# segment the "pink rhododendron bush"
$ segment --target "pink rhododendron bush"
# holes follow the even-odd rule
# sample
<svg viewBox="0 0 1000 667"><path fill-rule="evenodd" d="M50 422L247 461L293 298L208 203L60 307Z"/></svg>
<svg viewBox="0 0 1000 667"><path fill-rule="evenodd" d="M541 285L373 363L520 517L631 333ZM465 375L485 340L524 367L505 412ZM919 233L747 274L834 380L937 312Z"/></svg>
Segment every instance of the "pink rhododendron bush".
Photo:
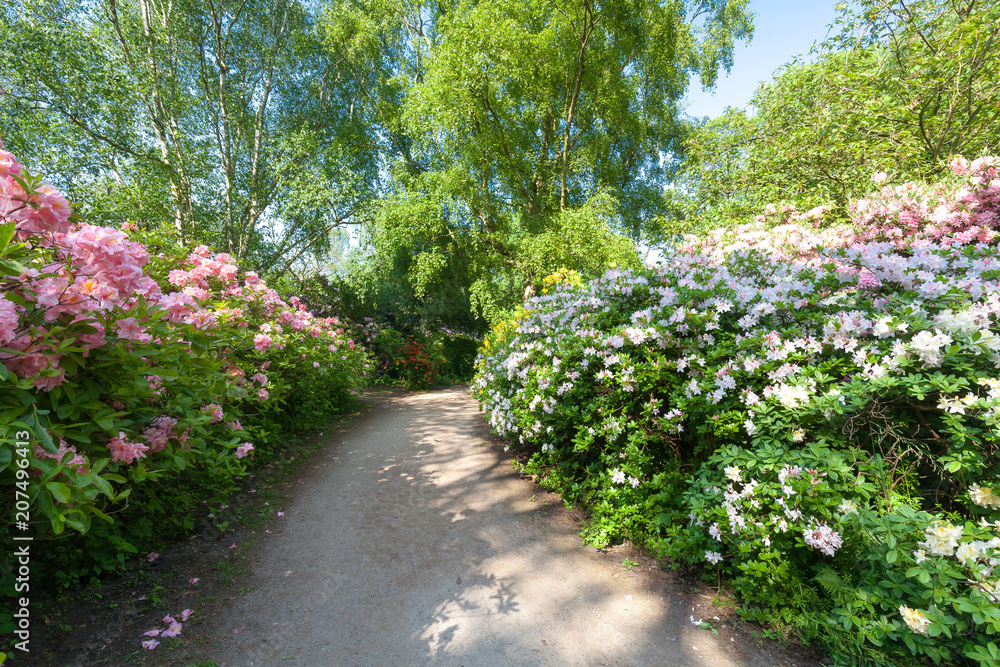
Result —
<svg viewBox="0 0 1000 667"><path fill-rule="evenodd" d="M61 193L27 173L10 153L0 149L0 422L5 436L0 443L0 472L5 516L26 522L2 530L42 538L59 538L46 549L47 577L69 579L112 568L146 539L168 537L193 527L195 506L230 490L249 465L280 456L281 438L299 428L319 425L350 405L350 390L360 384L364 355L335 318L315 319L295 298L284 300L252 272L243 273L232 258L200 246L177 263L150 257L144 245L129 239L130 231L93 226L79 220ZM2 571L4 590L9 593L12 572ZM159 284L151 275L167 276Z"/></svg>
<svg viewBox="0 0 1000 667"><path fill-rule="evenodd" d="M839 664L997 664L1000 623L1000 380L1000 254L995 243L1000 197L996 159L986 157L971 164L956 160L950 178L937 184L889 186L853 207L853 220L819 229L826 211L768 210L755 225L690 238L667 254L662 266L637 273L617 271L578 286L567 284L529 302L517 324L499 327L484 349L473 390L493 427L532 455L525 468L571 503L582 502L592 511L584 536L598 546L624 537L643 542L667 557L703 564L710 577L722 572L742 604L742 614L822 643Z"/></svg>

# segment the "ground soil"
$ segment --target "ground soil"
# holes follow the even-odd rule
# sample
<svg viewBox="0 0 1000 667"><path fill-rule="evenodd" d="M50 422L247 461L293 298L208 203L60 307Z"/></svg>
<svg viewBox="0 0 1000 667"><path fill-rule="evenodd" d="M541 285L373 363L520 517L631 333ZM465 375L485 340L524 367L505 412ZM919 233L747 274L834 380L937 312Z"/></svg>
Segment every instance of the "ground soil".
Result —
<svg viewBox="0 0 1000 667"><path fill-rule="evenodd" d="M309 665L603 665L806 666L824 662L816 652L762 638L760 630L740 621L729 598L699 581L696 574L669 570L628 545L601 550L583 545L578 533L585 517L516 472L504 442L490 435L465 387L420 393L374 392L365 396L368 412L293 446L290 469L263 470L250 480L241 497L200 524L202 532L122 574L47 604L32 643L33 657L13 656L7 664L67 666L128 664L215 667L290 664ZM154 651L142 650L143 631L163 626L162 617L185 609L194 610L178 638L164 639Z"/></svg>

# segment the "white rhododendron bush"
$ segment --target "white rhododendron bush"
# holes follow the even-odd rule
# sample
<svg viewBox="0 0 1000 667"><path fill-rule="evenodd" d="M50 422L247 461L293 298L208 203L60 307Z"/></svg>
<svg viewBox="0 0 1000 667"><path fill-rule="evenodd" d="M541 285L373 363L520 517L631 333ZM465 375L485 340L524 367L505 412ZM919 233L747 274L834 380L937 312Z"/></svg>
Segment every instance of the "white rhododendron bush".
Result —
<svg viewBox="0 0 1000 667"><path fill-rule="evenodd" d="M517 320L497 329L485 345L473 390L493 427L531 456L524 467L571 503L584 502L592 516L583 536L596 545L628 537L661 553L723 573L742 604L742 614L822 643L841 664L998 663L995 635L1000 628L1000 490L997 446L1000 441L1000 254L995 243L1000 197L996 159L974 161L954 160L948 177L935 184L888 185L851 208L852 220L832 224L823 208L803 213L771 206L754 224L690 238L667 253L661 266L636 273L614 270L591 282L566 282L527 303Z"/></svg>
<svg viewBox="0 0 1000 667"><path fill-rule="evenodd" d="M336 318L315 318L294 297L284 301L253 272L243 272L232 257L202 247L151 258L144 245L130 239L134 226L116 229L85 224L56 189L29 175L0 144L0 426L0 477L5 518L24 508L23 526L6 525L1 532L55 540L37 559L45 569L33 582L74 580L114 568L142 543L191 530L199 504L231 490L250 462L262 463L279 456L283 437L299 428L321 425L334 414L350 408L350 391L360 384L365 357ZM12 593L12 571L3 568L0 578L5 593Z"/></svg>

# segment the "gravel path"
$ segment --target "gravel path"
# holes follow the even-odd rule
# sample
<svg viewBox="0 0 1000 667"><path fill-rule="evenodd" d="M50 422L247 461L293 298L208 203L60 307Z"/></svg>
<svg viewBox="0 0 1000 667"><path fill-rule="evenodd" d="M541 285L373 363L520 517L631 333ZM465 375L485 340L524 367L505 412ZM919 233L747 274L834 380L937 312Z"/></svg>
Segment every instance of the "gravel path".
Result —
<svg viewBox="0 0 1000 667"><path fill-rule="evenodd" d="M688 622L696 595L680 595L640 569L624 571L620 554L605 554L582 545L571 515L517 475L487 440L476 405L461 388L418 394L402 394L374 399L377 405L315 454L279 526L282 536L268 535L257 550L252 581L258 586L217 617L207 652L223 667L258 665L581 665L771 665L776 661L724 632L718 637Z"/></svg>

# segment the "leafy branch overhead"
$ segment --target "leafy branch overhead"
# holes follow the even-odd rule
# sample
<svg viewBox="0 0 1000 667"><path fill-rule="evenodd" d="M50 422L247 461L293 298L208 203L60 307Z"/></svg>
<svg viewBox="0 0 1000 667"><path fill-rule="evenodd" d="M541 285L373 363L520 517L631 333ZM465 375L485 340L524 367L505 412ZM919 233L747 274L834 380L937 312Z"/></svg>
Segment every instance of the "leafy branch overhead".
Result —
<svg viewBox="0 0 1000 667"><path fill-rule="evenodd" d="M662 192L671 177L673 162L683 130L679 105L692 73L711 86L719 70L730 67L735 42L750 38L752 27L745 2L660 3L654 2L516 2L505 1L476 4L366 4L368 15L397 15L394 31L379 23L384 39L395 39L400 60L395 70L407 73L398 119L413 143L410 153L396 155L400 165L390 186L396 194L383 202L374 235L376 254L392 255L398 247L390 239L424 238L426 221L403 211L417 198L435 208L441 246L433 250L413 244L415 254L448 252L461 255L469 266L480 309L502 292L518 296L567 260L560 253L541 255L545 235L557 234L570 211L601 212L589 221L598 238L618 234L622 244L645 237L648 224L662 212ZM441 261L415 258L414 280L424 285ZM570 268L591 269L595 261L582 246L570 249ZM496 285L500 272L507 289Z"/></svg>
<svg viewBox="0 0 1000 667"><path fill-rule="evenodd" d="M343 61L324 47L314 11L291 0L267 0L256 2L161 3L104 1L96 3L15 2L0 10L0 31L23 62L0 64L0 86L8 94L1 120L6 141L31 160L60 155L50 166L72 195L87 195L92 219L170 226L182 242L208 241L263 270L280 270L303 254L327 248L330 231L354 220L363 203L373 196L378 174L378 143L357 102L358 90Z"/></svg>

